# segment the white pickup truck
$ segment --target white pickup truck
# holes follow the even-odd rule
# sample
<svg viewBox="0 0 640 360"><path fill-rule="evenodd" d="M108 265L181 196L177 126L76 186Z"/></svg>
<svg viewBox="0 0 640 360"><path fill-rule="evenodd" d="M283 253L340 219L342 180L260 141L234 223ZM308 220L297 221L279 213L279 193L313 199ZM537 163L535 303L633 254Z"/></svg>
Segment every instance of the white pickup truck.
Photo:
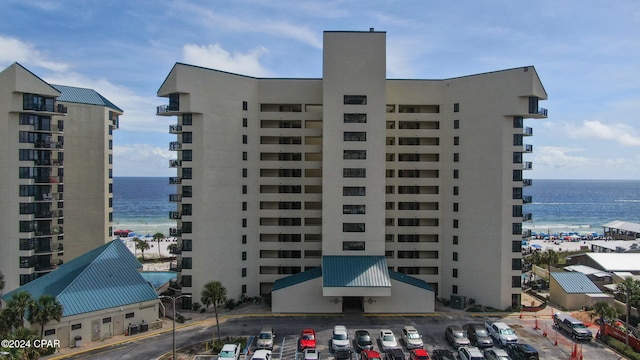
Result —
<svg viewBox="0 0 640 360"><path fill-rule="evenodd" d="M519 340L515 331L510 327L506 324L502 322L495 322L491 323L486 321L485 326L486 330L488 331L490 335L499 346L504 347L510 344L518 344Z"/></svg>
<svg viewBox="0 0 640 360"><path fill-rule="evenodd" d="M241 344L224 344L219 354L218 359L223 360L238 360L240 356L241 348Z"/></svg>

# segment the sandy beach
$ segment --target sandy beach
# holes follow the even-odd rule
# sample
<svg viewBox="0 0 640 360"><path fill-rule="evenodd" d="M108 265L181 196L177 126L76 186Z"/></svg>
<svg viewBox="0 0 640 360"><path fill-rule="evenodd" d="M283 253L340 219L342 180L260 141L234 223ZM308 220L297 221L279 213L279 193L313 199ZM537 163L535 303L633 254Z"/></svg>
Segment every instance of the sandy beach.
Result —
<svg viewBox="0 0 640 360"><path fill-rule="evenodd" d="M161 240L159 244L155 240L144 237L146 238L139 238L148 242L150 248L144 252L145 259L169 258L175 255L170 254L168 247L172 244L176 244L177 242L176 238L168 238ZM163 261L165 262L151 263L143 263L143 271L168 271L170 267L170 261ZM138 257L142 256L141 251L135 249L134 237L128 238L120 238L127 247L131 253ZM158 251L158 245L160 249L160 257Z"/></svg>

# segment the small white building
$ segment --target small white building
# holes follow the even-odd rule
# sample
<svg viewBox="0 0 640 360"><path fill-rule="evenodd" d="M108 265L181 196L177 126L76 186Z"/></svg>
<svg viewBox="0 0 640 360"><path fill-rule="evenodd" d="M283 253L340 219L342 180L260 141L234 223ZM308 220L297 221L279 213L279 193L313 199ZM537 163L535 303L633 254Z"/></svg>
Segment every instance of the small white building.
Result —
<svg viewBox="0 0 640 360"><path fill-rule="evenodd" d="M120 240L114 240L62 265L54 271L22 286L4 295L1 299L6 303L16 292L27 291L35 300L44 295L54 296L63 307L63 315L59 322L53 320L44 326L44 339L59 339L62 347L79 346L82 342L97 341L117 335L121 335L129 331L144 331L161 325L158 321L159 307L159 300L155 290L142 276L138 271L143 267ZM40 329L40 324L30 324L35 328Z"/></svg>

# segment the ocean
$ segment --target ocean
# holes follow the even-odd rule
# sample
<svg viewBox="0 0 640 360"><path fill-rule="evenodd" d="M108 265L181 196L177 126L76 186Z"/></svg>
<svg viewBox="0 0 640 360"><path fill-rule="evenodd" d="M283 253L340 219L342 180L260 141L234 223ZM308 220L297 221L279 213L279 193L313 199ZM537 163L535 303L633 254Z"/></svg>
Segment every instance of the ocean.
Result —
<svg viewBox="0 0 640 360"><path fill-rule="evenodd" d="M581 233L602 232L602 225L611 221L618 220L640 223L640 181L630 180L533 180L533 186L524 188L524 194L532 196L533 202L524 206L524 212L532 213L533 221L524 223L522 227L537 232L564 232L575 231ZM169 227L175 227L175 221L169 219L169 212L177 210L175 203L169 202L169 194L178 192L175 185L169 185L168 177L114 177L113 207L114 229L130 229L142 236L159 232L168 235Z"/></svg>

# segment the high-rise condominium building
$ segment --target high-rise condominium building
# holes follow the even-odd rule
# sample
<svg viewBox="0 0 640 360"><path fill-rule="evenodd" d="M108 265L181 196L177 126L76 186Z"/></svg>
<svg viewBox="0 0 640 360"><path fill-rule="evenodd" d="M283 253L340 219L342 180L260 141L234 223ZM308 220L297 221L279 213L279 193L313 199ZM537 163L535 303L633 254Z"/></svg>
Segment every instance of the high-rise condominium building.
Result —
<svg viewBox="0 0 640 360"><path fill-rule="evenodd" d="M520 304L522 222L531 217L523 211L523 187L531 184L522 173L532 165L522 157L533 149L523 141L533 131L524 125L524 118L546 118L546 111L537 104L548 97L533 66L440 80L386 79L386 33L372 30L367 32L324 32L323 78L310 79L258 78L178 63L174 66L157 93L169 103L158 108L158 115L177 116L177 123L169 128L178 138L169 148L177 152L177 159L169 162L178 172L170 181L178 189L170 198L178 207L170 215L179 225L170 232L180 237L176 267L183 292L199 302L201 289L208 281L221 281L231 297L271 295L274 311L331 312L353 307L366 311L433 311L433 295L459 303L469 300L498 309Z"/></svg>
<svg viewBox="0 0 640 360"><path fill-rule="evenodd" d="M19 64L14 63L0 73L0 160L3 170L0 174L2 184L0 200L0 270L5 278L5 293L55 269L60 264L99 246L111 239L112 171L112 131L118 128L118 118L123 111L92 89L49 84Z"/></svg>

